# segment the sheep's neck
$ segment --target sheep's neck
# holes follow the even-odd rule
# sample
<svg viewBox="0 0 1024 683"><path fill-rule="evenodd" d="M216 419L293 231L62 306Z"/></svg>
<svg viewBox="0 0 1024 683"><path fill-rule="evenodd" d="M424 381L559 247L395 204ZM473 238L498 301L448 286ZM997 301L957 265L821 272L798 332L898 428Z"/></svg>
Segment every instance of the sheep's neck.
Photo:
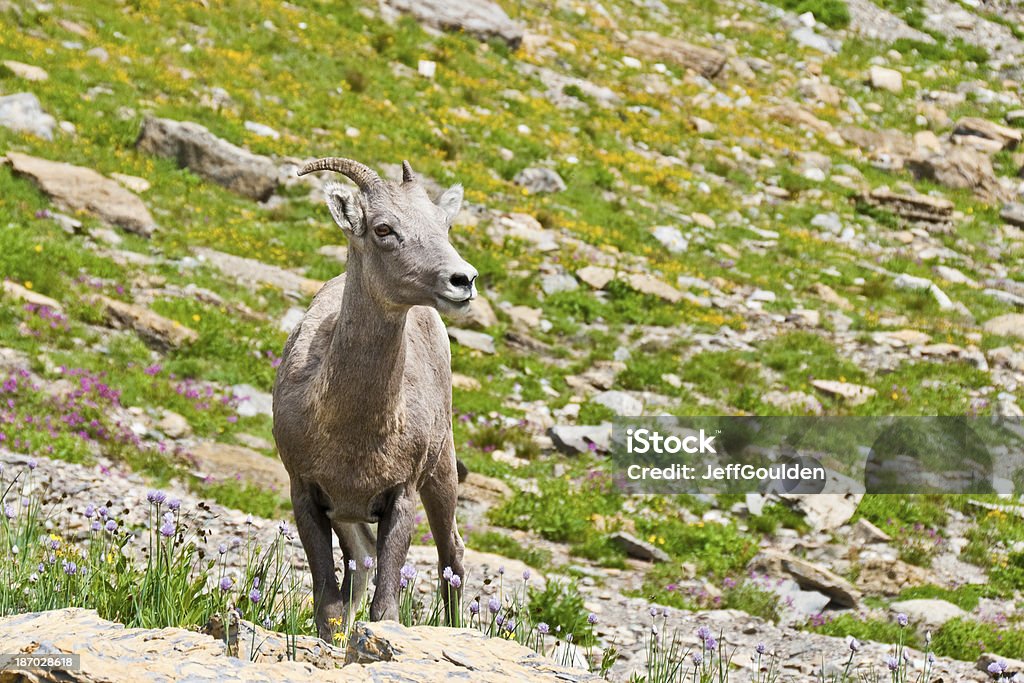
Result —
<svg viewBox="0 0 1024 683"><path fill-rule="evenodd" d="M327 356L321 366L323 374L322 393L323 419L342 427L354 423L359 425L361 431L389 431L404 420L403 376L406 357L405 327L408 309L387 308L379 304L368 290L359 261L351 249L342 303Z"/></svg>

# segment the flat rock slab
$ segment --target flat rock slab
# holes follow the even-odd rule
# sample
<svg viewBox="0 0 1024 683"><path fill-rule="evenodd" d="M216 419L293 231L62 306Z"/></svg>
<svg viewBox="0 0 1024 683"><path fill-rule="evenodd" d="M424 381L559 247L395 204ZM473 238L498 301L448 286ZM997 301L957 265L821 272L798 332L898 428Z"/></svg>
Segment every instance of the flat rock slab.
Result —
<svg viewBox="0 0 1024 683"><path fill-rule="evenodd" d="M1024 338L1024 314L1011 313L996 317L985 322L983 326L983 330L990 334L1001 336L1008 336Z"/></svg>
<svg viewBox="0 0 1024 683"><path fill-rule="evenodd" d="M773 576L789 576L804 590L816 591L828 596L839 606L856 608L862 595L855 586L842 577L827 569L787 553L768 548L752 560L748 568L763 571Z"/></svg>
<svg viewBox="0 0 1024 683"><path fill-rule="evenodd" d="M54 311L61 311L61 306L59 302L51 298L29 289L15 282L8 280L3 280L1 290L8 296L32 305L46 307Z"/></svg>
<svg viewBox="0 0 1024 683"><path fill-rule="evenodd" d="M669 62L692 70L709 79L719 75L728 60L725 54L713 49L694 45L678 39L665 36L657 33L645 31L634 33L627 45L628 49L647 58L662 62Z"/></svg>
<svg viewBox="0 0 1024 683"><path fill-rule="evenodd" d="M890 603L890 611L905 614L912 623L919 626L938 628L953 619L964 617L968 614L961 608L947 601L939 599L912 599Z"/></svg>
<svg viewBox="0 0 1024 683"><path fill-rule="evenodd" d="M275 190L278 184L279 167L268 157L255 154L218 137L200 124L152 117L145 120L136 144L139 149L153 155L174 159L180 167L187 168L198 175L243 196L260 201L266 200Z"/></svg>
<svg viewBox="0 0 1024 683"><path fill-rule="evenodd" d="M249 448L238 445L204 441L189 449L189 454L194 458L196 468L202 476L211 477L218 481L237 479L279 492L286 492L289 488L289 478L281 461L275 457L269 457Z"/></svg>
<svg viewBox="0 0 1024 683"><path fill-rule="evenodd" d="M91 169L60 162L51 161L15 152L8 152L7 159L16 173L31 179L64 210L73 211L84 210L109 223L148 238L156 228L155 222L142 200L114 180L108 178Z"/></svg>
<svg viewBox="0 0 1024 683"><path fill-rule="evenodd" d="M164 317L146 308L106 297L100 295L99 300L103 307L106 316L112 323L132 329L148 344L162 350L179 347L198 340L198 333L176 321Z"/></svg>
<svg viewBox="0 0 1024 683"><path fill-rule="evenodd" d="M599 425L581 425L577 426L557 425L550 429L549 433L556 448L560 451L570 455L588 452L594 450L606 452L610 449L612 432L612 427L610 423L603 423Z"/></svg>
<svg viewBox="0 0 1024 683"><path fill-rule="evenodd" d="M623 531L619 531L612 534L609 538L610 541L621 549L629 556L636 559L652 562L668 562L671 558L667 553L653 544L640 539L633 535Z"/></svg>
<svg viewBox="0 0 1024 683"><path fill-rule="evenodd" d="M511 19L498 4L489 0L384 0L382 4L400 12L410 14L421 23L434 28L447 31L462 31L482 40L496 38L504 41L514 48L518 47L522 40L524 32L523 27Z"/></svg>
<svg viewBox="0 0 1024 683"><path fill-rule="evenodd" d="M1024 136L1020 130L1012 128L978 117L964 117L957 122L953 131L953 135L972 136L978 137L998 143L1001 149L1007 150L1016 148Z"/></svg>
<svg viewBox="0 0 1024 683"><path fill-rule="evenodd" d="M241 257L211 249L202 247L194 249L194 253L229 277L248 283L268 285L284 291L312 297L320 290L324 283L320 281L307 278L280 267L268 264L252 259Z"/></svg>
<svg viewBox="0 0 1024 683"><path fill-rule="evenodd" d="M812 380L811 384L822 392L842 399L850 405L859 405L866 402L878 392L875 389L870 387L843 382L832 380Z"/></svg>
<svg viewBox="0 0 1024 683"><path fill-rule="evenodd" d="M450 339L462 346L489 354L494 354L496 350L493 337L485 333L449 326L447 332Z"/></svg>
<svg viewBox="0 0 1024 683"><path fill-rule="evenodd" d="M17 77L26 80L36 82L42 82L48 80L49 76L47 72L42 68L34 65L27 64L13 60L4 60L2 63L5 69Z"/></svg>
<svg viewBox="0 0 1024 683"><path fill-rule="evenodd" d="M891 210L902 218L913 221L923 221L933 223L944 223L951 220L954 207L953 203L947 199L928 195L912 195L895 193L888 190L879 188L871 191L863 198L870 204L883 206Z"/></svg>

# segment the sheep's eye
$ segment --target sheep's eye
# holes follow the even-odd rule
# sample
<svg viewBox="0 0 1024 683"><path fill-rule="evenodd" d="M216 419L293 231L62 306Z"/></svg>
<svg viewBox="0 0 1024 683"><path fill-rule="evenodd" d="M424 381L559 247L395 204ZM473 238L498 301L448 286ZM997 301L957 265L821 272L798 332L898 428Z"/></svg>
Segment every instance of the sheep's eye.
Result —
<svg viewBox="0 0 1024 683"><path fill-rule="evenodd" d="M385 237L393 233L391 227L385 224L381 224L374 228L374 232L377 236L381 237Z"/></svg>

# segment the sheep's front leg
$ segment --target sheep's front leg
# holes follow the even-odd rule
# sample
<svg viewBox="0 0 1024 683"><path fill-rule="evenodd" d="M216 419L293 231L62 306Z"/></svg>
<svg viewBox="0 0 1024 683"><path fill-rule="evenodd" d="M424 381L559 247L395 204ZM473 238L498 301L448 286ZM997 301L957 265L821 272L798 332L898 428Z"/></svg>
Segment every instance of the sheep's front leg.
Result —
<svg viewBox="0 0 1024 683"><path fill-rule="evenodd" d="M439 571L443 573L445 569L450 568L453 574L459 576L460 584L458 588L452 587L450 581L441 580L441 589L446 608L446 617L450 626L461 622L461 584L465 579L463 564L464 544L458 531L455 517L458 489L458 480L453 443L447 455L441 457L434 472L426 481L421 492L421 497L438 553Z"/></svg>
<svg viewBox="0 0 1024 683"><path fill-rule="evenodd" d="M370 620L398 620L399 614L400 572L408 554L415 517L415 498L406 491L400 491L378 522L377 537L377 571L375 591L370 610Z"/></svg>
<svg viewBox="0 0 1024 683"><path fill-rule="evenodd" d="M330 522L324 510L316 503L309 489L292 479L291 496L296 527L308 561L312 575L315 621L319 637L327 642L331 642L335 628L340 624L344 610L342 598L335 575Z"/></svg>

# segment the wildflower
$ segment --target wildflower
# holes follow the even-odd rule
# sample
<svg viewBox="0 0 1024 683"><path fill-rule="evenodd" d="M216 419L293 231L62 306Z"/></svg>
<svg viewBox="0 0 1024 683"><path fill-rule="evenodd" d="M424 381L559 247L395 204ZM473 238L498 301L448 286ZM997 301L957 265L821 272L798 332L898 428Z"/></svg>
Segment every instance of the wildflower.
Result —
<svg viewBox="0 0 1024 683"><path fill-rule="evenodd" d="M767 646L763 642L760 642L756 645L755 650L758 655L762 655L766 654L767 650Z"/></svg>
<svg viewBox="0 0 1024 683"><path fill-rule="evenodd" d="M5 516L9 519L13 519L16 515L13 505L7 503L4 507L4 512Z"/></svg>
<svg viewBox="0 0 1024 683"><path fill-rule="evenodd" d="M545 622L540 622L536 627L538 632L542 635L548 635L550 631L549 625Z"/></svg>
<svg viewBox="0 0 1024 683"><path fill-rule="evenodd" d="M179 510L181 503L180 499L175 498L169 500L167 504L169 509L173 511Z"/></svg>
<svg viewBox="0 0 1024 683"><path fill-rule="evenodd" d="M261 594L258 588L253 587L249 594L249 600L254 604L258 603L261 598Z"/></svg>
<svg viewBox="0 0 1024 683"><path fill-rule="evenodd" d="M261 580L259 576L257 576L253 578L252 584L254 588L258 588L261 584Z"/></svg>
<svg viewBox="0 0 1024 683"><path fill-rule="evenodd" d="M930 645L932 640L932 635L930 631L926 631L925 635L925 639L926 645Z"/></svg>
<svg viewBox="0 0 1024 683"><path fill-rule="evenodd" d="M93 504L88 504L85 509L83 514L87 518L92 518L95 513L95 508Z"/></svg>
<svg viewBox="0 0 1024 683"><path fill-rule="evenodd" d="M107 506L101 506L97 511L100 518L105 519L108 515L108 511L106 507Z"/></svg>
<svg viewBox="0 0 1024 683"><path fill-rule="evenodd" d="M348 570L351 571L356 571L357 566L355 560L353 559L349 559L347 565L348 563Z"/></svg>
<svg viewBox="0 0 1024 683"><path fill-rule="evenodd" d="M531 574L530 570L528 568L523 570L522 576L524 581L529 581Z"/></svg>
<svg viewBox="0 0 1024 683"><path fill-rule="evenodd" d="M218 546L218 552L220 555L224 555L228 552L228 548L226 544L221 542Z"/></svg>
<svg viewBox="0 0 1024 683"><path fill-rule="evenodd" d="M281 521L278 525L278 530L280 535L288 538L292 538L292 531L290 527L286 521Z"/></svg>
<svg viewBox="0 0 1024 683"><path fill-rule="evenodd" d="M497 597L493 596L488 600L488 609L492 614L496 614L500 609L500 603Z"/></svg>
<svg viewBox="0 0 1024 683"><path fill-rule="evenodd" d="M35 583L38 581L39 577L37 573L33 572L29 577L29 582L31 583Z"/></svg>
<svg viewBox="0 0 1024 683"><path fill-rule="evenodd" d="M12 555L17 555L19 552L19 547L16 545L12 545L11 550Z"/></svg>
<svg viewBox="0 0 1024 683"><path fill-rule="evenodd" d="M269 630L271 627L273 623L272 618L268 616L263 619L262 624L264 628Z"/></svg>
<svg viewBox="0 0 1024 683"><path fill-rule="evenodd" d="M166 494L163 492L155 490L150 490L147 494L147 499L150 503L161 504L166 500Z"/></svg>
<svg viewBox="0 0 1024 683"><path fill-rule="evenodd" d="M909 620L906 614L902 613L898 613L896 616L896 621L900 627L905 627L909 624Z"/></svg>
<svg viewBox="0 0 1024 683"><path fill-rule="evenodd" d="M587 619L588 624L593 625L597 623L598 619L597 615L592 612L588 614Z"/></svg>
<svg viewBox="0 0 1024 683"><path fill-rule="evenodd" d="M568 633L565 638L566 642L569 644L573 643L574 638L572 633Z"/></svg>
<svg viewBox="0 0 1024 683"><path fill-rule="evenodd" d="M174 535L175 531L175 526L173 521L165 521L162 525L159 530L162 536L166 537L170 537Z"/></svg>
<svg viewBox="0 0 1024 683"><path fill-rule="evenodd" d="M449 583L452 588L459 589L461 586L461 579L458 574L453 574L453 576L449 579Z"/></svg>
<svg viewBox="0 0 1024 683"><path fill-rule="evenodd" d="M498 570L498 572L499 576L503 576L505 572L505 570L504 566L500 566Z"/></svg>
<svg viewBox="0 0 1024 683"><path fill-rule="evenodd" d="M1000 676L1007 670L1008 666L1007 662L1001 660L992 662L988 665L987 669L989 673Z"/></svg>
<svg viewBox="0 0 1024 683"><path fill-rule="evenodd" d="M225 592L230 590L233 585L233 580L229 577L224 576L219 583L220 590Z"/></svg>
<svg viewBox="0 0 1024 683"><path fill-rule="evenodd" d="M60 541L59 537L51 534L48 544L51 550L57 550L60 546Z"/></svg>
<svg viewBox="0 0 1024 683"><path fill-rule="evenodd" d="M64 571L67 575L72 575L77 574L78 568L75 562L66 560L62 562L62 566Z"/></svg>
<svg viewBox="0 0 1024 683"><path fill-rule="evenodd" d="M704 646L710 651L716 650L718 644L716 638L710 637L704 642Z"/></svg>
<svg viewBox="0 0 1024 683"><path fill-rule="evenodd" d="M849 639L848 646L851 651L855 653L860 649L861 645L856 638L850 637Z"/></svg>
<svg viewBox="0 0 1024 683"><path fill-rule="evenodd" d="M99 520L94 520L91 525L91 530L95 532L101 530L102 526Z"/></svg>
<svg viewBox="0 0 1024 683"><path fill-rule="evenodd" d="M695 667L699 667L703 662L703 655L699 652L694 652L692 655L692 660Z"/></svg>
<svg viewBox="0 0 1024 683"><path fill-rule="evenodd" d="M656 618L658 616L659 612L658 608L652 605L649 609L649 613L652 618Z"/></svg>
<svg viewBox="0 0 1024 683"><path fill-rule="evenodd" d="M417 571L413 566L407 563L401 568L400 573L401 577L407 581L410 582L416 577Z"/></svg>
<svg viewBox="0 0 1024 683"><path fill-rule="evenodd" d="M473 600L470 604L468 608L470 614L475 616L475 615L479 614L480 608L480 604L477 600Z"/></svg>
<svg viewBox="0 0 1024 683"><path fill-rule="evenodd" d="M108 532L114 532L117 528L117 523L114 519L109 519L106 523L105 527Z"/></svg>
<svg viewBox="0 0 1024 683"><path fill-rule="evenodd" d="M366 570L371 570L374 566L374 558L368 555L363 558L363 565Z"/></svg>
<svg viewBox="0 0 1024 683"><path fill-rule="evenodd" d="M927 660L930 664L934 664L936 660L936 657L934 653L930 652L929 652L927 656Z"/></svg>
<svg viewBox="0 0 1024 683"><path fill-rule="evenodd" d="M28 460L27 465L29 469L30 470L35 470L38 464L36 460L37 459L32 458Z"/></svg>
<svg viewBox="0 0 1024 683"><path fill-rule="evenodd" d="M892 672L896 672L899 668L899 660L894 656L890 655L887 659L886 662L888 669Z"/></svg>
<svg viewBox="0 0 1024 683"><path fill-rule="evenodd" d="M698 628L697 634L698 638L703 642L707 641L708 639L712 637L710 630L707 626L702 626Z"/></svg>
<svg viewBox="0 0 1024 683"><path fill-rule="evenodd" d="M444 579L450 581L453 575L453 569L449 566L444 568L442 575Z"/></svg>

